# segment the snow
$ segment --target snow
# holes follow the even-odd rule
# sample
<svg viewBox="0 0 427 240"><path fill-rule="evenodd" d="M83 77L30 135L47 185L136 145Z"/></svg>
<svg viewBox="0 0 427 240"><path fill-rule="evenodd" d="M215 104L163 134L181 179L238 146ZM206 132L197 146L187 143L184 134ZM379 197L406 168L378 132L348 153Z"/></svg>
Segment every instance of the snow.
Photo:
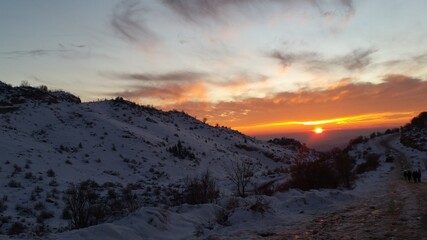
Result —
<svg viewBox="0 0 427 240"><path fill-rule="evenodd" d="M130 215L126 218L113 223L107 223L90 227L84 229L67 232L53 237L53 239L68 239L72 240L97 239L142 239L146 240L151 239L191 239L197 226L210 224L209 220L214 217L218 207L214 205L201 205L193 206L185 205L169 210L149 207L141 209Z"/></svg>
<svg viewBox="0 0 427 240"><path fill-rule="evenodd" d="M106 101L76 104L68 102L53 104L35 101L28 101L17 105L18 110L10 113L0 114L0 131L1 157L0 182L4 187L0 189L0 197L7 196L7 208L2 214L12 218L0 231L4 233L12 223L24 219L15 208L19 205L32 209L36 203L42 202L49 211L53 211L55 218L46 220L52 232L62 231L68 227L68 221L60 219L64 205L61 196L70 183L75 183L90 179L95 180L98 184L111 183L124 185L131 184L140 184L142 188L135 190L147 206L155 206L169 203L164 190L172 188L179 190L187 177L197 176L208 169L215 178L223 194L229 194L234 191L233 186L226 178L225 168L229 165L229 159L240 160L249 159L258 167L253 180L258 184L278 178L279 174L275 170L283 168L283 164L266 157L264 152L288 160L294 151L251 138L226 128L209 126L181 112L164 112L148 108L131 106L122 102ZM179 140L197 156L195 160L175 158L167 149L175 145ZM28 227L35 227L38 211L31 210L30 216L25 216ZM37 186L44 190L34 201L29 198ZM23 187L13 188L7 186L10 179L18 182ZM60 193L56 199L51 199L47 202L47 197L53 190ZM249 151L236 147L242 145L253 147L257 151ZM55 177L49 177L45 174L50 168L56 173ZM33 177L24 177L31 173ZM57 186L50 184L54 180Z"/></svg>
<svg viewBox="0 0 427 240"><path fill-rule="evenodd" d="M126 218L113 223L103 224L85 229L55 235L54 239L140 239L141 235L145 239L197 239L201 238L198 234L202 235L204 239L249 239L282 231L308 222L316 216L323 213L333 212L364 200L375 192L385 191L386 180L385 176L391 173L391 163L382 162L381 166L376 171L363 174L353 189L327 189L304 191L292 189L286 192L278 193L270 197L266 196L250 196L244 199L238 199L240 206L232 210L229 216L229 226L222 226L215 222L219 210L224 209L228 199L223 199L223 203L194 206L188 205L166 209L152 208L145 208ZM253 212L249 207L261 199L269 204L269 208L265 213ZM369 142L368 144L377 154L381 151L376 142Z"/></svg>
<svg viewBox="0 0 427 240"><path fill-rule="evenodd" d="M16 210L17 205L32 208L38 202L43 202L47 210L54 212L54 218L45 220L53 234L47 235L49 239L232 239L249 239L281 231L306 223L320 214L335 211L364 200L372 194L386 191L387 177L393 171L393 163L386 163L386 157L393 154L380 143L391 136L381 136L355 146L351 153L357 160L357 164L362 164L364 151L381 155L379 169L359 175L353 189L325 189L305 191L294 189L269 196L250 196L243 198L233 196L234 186L226 177L226 169L232 161L250 160L255 164L256 170L253 182L258 185L272 181L280 182L289 178L288 174L278 171L290 166L285 163L295 154L295 150L251 138L226 128L209 126L181 112L164 112L148 108L135 107L123 102L105 101L78 104L70 102L51 104L29 101L18 105L18 111L0 114L0 135L1 157L0 182L4 187L0 189L0 197L7 195L7 209L1 214L12 219L6 226L12 222L24 221L31 228L37 226L36 216L39 212L35 210L25 217ZM123 185L139 183L141 187L135 191L144 202L143 206L135 212L112 219L105 223L78 230L66 231L69 222L60 218L64 205L60 197L70 183L76 183L90 178L100 184L111 182ZM187 177L197 176L206 170L210 171L218 183L222 196L215 204L169 206L164 190L172 188L179 190ZM391 142L392 146L411 158L413 168L422 170L424 176L427 164L424 152L402 146L396 135ZM182 159L173 156L167 149L175 145L179 140L195 153L196 160ZM44 191L34 201L29 198L37 185ZM13 188L7 186L11 179L20 183L23 187ZM55 191L62 193L55 197L49 197L51 201L46 201L47 195ZM217 217L223 212L229 217L223 222ZM57 176L49 178L46 173L51 168ZM283 160L278 162L268 157L269 153ZM26 178L25 173L32 173L36 178ZM57 187L50 184L52 180L57 181ZM5 235L7 228L0 228ZM22 169L13 174L17 167ZM7 237L0 234L0 240Z"/></svg>

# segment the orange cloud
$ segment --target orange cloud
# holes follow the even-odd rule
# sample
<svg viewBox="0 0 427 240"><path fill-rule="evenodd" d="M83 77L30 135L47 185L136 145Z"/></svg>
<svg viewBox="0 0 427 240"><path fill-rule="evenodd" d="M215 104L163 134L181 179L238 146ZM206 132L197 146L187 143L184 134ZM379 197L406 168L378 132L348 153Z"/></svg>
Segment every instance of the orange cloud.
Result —
<svg viewBox="0 0 427 240"><path fill-rule="evenodd" d="M255 134L279 132L302 131L309 129L314 125L328 125L335 128L389 127L402 125L407 122L418 113L425 110L425 99L427 95L427 82L422 80L402 75L388 75L383 78L383 82L378 84L368 83L358 83L345 79L331 87L321 90L302 90L298 92L282 92L266 98L248 98L236 101L212 103L204 102L184 102L174 105L174 108L181 109L195 116L208 118L208 122L213 124L217 123L238 129L247 134Z"/></svg>
<svg viewBox="0 0 427 240"><path fill-rule="evenodd" d="M166 106L173 104L178 104L196 101L200 101L204 102L208 101L207 96L207 88L204 83L197 81L199 82L177 84L175 83L163 84L159 86L138 86L133 90L129 91L117 92L109 95L121 96L130 99L134 101L139 102L146 104L152 104Z"/></svg>
<svg viewBox="0 0 427 240"><path fill-rule="evenodd" d="M232 100L241 98L243 99L252 94L253 95L259 92L259 88L265 90L268 86L268 78L262 75L256 74L241 74L229 79L225 81L217 81L211 80L214 76L196 72L182 71L157 74L148 73L136 74L109 74L116 78L122 78L133 83L129 90L110 93L111 96L121 96L141 103L154 105L169 109L176 108L177 105L198 102L196 103L204 102L211 103L217 101L217 99L225 99Z"/></svg>

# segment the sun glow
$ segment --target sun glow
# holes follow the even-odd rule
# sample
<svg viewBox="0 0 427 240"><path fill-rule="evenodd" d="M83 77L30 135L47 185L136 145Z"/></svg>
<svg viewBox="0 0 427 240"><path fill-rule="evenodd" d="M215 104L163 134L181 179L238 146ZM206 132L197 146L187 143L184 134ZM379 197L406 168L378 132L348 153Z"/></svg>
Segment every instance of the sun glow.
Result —
<svg viewBox="0 0 427 240"><path fill-rule="evenodd" d="M372 127L396 125L400 122L403 123L414 116L414 112L382 112L378 113L373 113L335 118L306 121L290 121L274 122L256 125L236 126L232 128L243 132L247 134L267 134L285 132L305 132L310 131L315 132L316 127L322 128L324 133L324 126L328 129L348 129L367 128Z"/></svg>
<svg viewBox="0 0 427 240"><path fill-rule="evenodd" d="M320 134L324 132L324 129L320 127L317 127L313 130L316 134Z"/></svg>

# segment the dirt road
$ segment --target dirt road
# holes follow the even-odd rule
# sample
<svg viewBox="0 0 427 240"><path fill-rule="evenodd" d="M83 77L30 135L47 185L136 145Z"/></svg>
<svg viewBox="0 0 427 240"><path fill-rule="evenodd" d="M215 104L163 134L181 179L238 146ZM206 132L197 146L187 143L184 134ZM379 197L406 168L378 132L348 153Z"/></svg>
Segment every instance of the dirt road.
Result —
<svg viewBox="0 0 427 240"><path fill-rule="evenodd" d="M367 196L366 201L333 213L328 214L317 217L309 223L296 229L292 229L281 234L267 238L276 240L283 239L384 239L427 239L427 189L426 176L423 176L425 182L417 183L410 182L405 181L401 175L402 164L404 168L408 167L409 162L405 155L392 147L389 143L392 138L390 138L378 143L386 151L390 151L394 157L395 168L392 173L388 175L389 181L386 192Z"/></svg>

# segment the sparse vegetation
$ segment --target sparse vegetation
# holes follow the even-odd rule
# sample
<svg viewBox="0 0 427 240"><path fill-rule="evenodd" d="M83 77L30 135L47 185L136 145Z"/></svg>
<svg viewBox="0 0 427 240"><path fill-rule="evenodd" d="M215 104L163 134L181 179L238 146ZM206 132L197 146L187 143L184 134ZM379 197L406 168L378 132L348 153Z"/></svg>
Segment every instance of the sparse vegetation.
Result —
<svg viewBox="0 0 427 240"><path fill-rule="evenodd" d="M194 204L212 203L214 201L219 197L219 190L216 183L215 179L211 175L210 171L205 171L200 177L188 178L186 181L183 194L183 200L185 203Z"/></svg>
<svg viewBox="0 0 427 240"><path fill-rule="evenodd" d="M8 187L13 188L22 188L22 187L21 183L12 179L12 180L9 181L7 185Z"/></svg>
<svg viewBox="0 0 427 240"><path fill-rule="evenodd" d="M105 197L100 194L104 192L104 188L100 186L95 182L91 180L87 180L78 184L71 184L64 195L65 207L62 214L62 218L70 220L70 227L74 229L84 228L93 225L98 224L105 221L108 217L120 215L134 211L140 206L137 198L135 194L133 194L131 186L127 186L126 188L122 188L119 193L110 189Z"/></svg>
<svg viewBox="0 0 427 240"><path fill-rule="evenodd" d="M335 149L327 153L323 153L316 159L309 159L309 149L303 146L298 152L294 159L294 164L290 169L291 178L290 182L286 184L287 186L282 186L283 191L289 188L297 188L304 190L326 188L336 188L340 186L351 187L352 184L355 178L352 171L354 162L348 155L347 152Z"/></svg>
<svg viewBox="0 0 427 240"><path fill-rule="evenodd" d="M75 229L84 228L98 223L100 219L98 219L94 216L99 216L99 214L95 215L94 213L97 211L99 195L95 190L98 186L95 182L91 181L87 181L77 184L71 184L67 190L64 197L67 211L69 212L70 218L70 223L71 227Z"/></svg>
<svg viewBox="0 0 427 240"><path fill-rule="evenodd" d="M193 160L196 158L194 153L192 152L190 147L184 147L180 140L179 142L175 145L167 149L169 152L173 154L173 156L183 159L187 158L191 160Z"/></svg>
<svg viewBox="0 0 427 240"><path fill-rule="evenodd" d="M5 200L1 199L0 202L0 214L1 214L5 211L6 211L8 207Z"/></svg>
<svg viewBox="0 0 427 240"><path fill-rule="evenodd" d="M54 217L54 213L51 211L42 210L37 217L37 223L42 223L46 220Z"/></svg>
<svg viewBox="0 0 427 240"><path fill-rule="evenodd" d="M269 142L278 145L286 147L290 147L295 150L296 150L302 147L302 143L296 140L295 139L282 137L283 138L275 138L271 140L267 141Z"/></svg>
<svg viewBox="0 0 427 240"><path fill-rule="evenodd" d="M16 222L12 224L7 233L9 235L17 235L23 233L26 228L27 227L23 224L19 222Z"/></svg>
<svg viewBox="0 0 427 240"><path fill-rule="evenodd" d="M364 173L370 171L376 170L380 164L379 161L380 155L374 154L370 154L365 157L366 161L363 163L359 165L357 165L356 169L356 173L359 174Z"/></svg>
<svg viewBox="0 0 427 240"><path fill-rule="evenodd" d="M145 220L160 230L168 224L174 224L175 214L206 213L206 218L193 220L201 222L195 224L195 235L203 239L206 232L213 233L219 228L233 224L242 216L257 217L270 214L279 207L292 207L307 204L317 206L310 201L311 194L317 196L317 191L303 192L296 189L284 194L276 192L296 188L303 190L326 188L351 188L358 174L374 170L380 165L380 157L371 153L378 151L370 139L380 142L388 134L397 133L399 129L389 129L382 133L377 132L365 137L361 136L353 140L346 149L320 153L309 149L297 140L286 138L274 139L267 142L243 135L226 127L214 127L192 118L182 112L166 112L150 107L144 107L121 98L85 104L81 107L67 103L56 105L47 104L51 90L41 87L28 97L19 95L0 100L0 106L6 108L14 106L20 111L0 113L0 128L6 148L0 170L4 191L11 197L0 200L0 234L21 235L14 238L49 238L42 234L81 228L105 222L114 222L144 205L142 210L134 214L154 215ZM424 115L412 121L410 125L403 129L401 143L421 149L427 141L423 129L426 117ZM398 161L399 157L391 151L385 161ZM84 179L90 177L96 179L81 182L72 179ZM332 190L329 195L340 194L339 190ZM162 218L173 211L171 219ZM61 217L69 222L69 227L65 226ZM190 206L186 204L207 204L203 206ZM23 147L13 152L13 146ZM44 113L47 121L40 121ZM22 142L20 136L28 137ZM44 95L37 96L40 90ZM320 198L326 195L322 192ZM415 149L411 154L416 155Z"/></svg>
<svg viewBox="0 0 427 240"><path fill-rule="evenodd" d="M48 177L52 178L56 176L56 173L51 169L50 169L46 172Z"/></svg>
<svg viewBox="0 0 427 240"><path fill-rule="evenodd" d="M254 174L254 170L255 166L250 160L242 160L240 161L231 161L229 165L230 166L227 166L225 170L227 174L227 178L235 185L237 195L241 197L246 197L246 193L248 184L250 183Z"/></svg>

